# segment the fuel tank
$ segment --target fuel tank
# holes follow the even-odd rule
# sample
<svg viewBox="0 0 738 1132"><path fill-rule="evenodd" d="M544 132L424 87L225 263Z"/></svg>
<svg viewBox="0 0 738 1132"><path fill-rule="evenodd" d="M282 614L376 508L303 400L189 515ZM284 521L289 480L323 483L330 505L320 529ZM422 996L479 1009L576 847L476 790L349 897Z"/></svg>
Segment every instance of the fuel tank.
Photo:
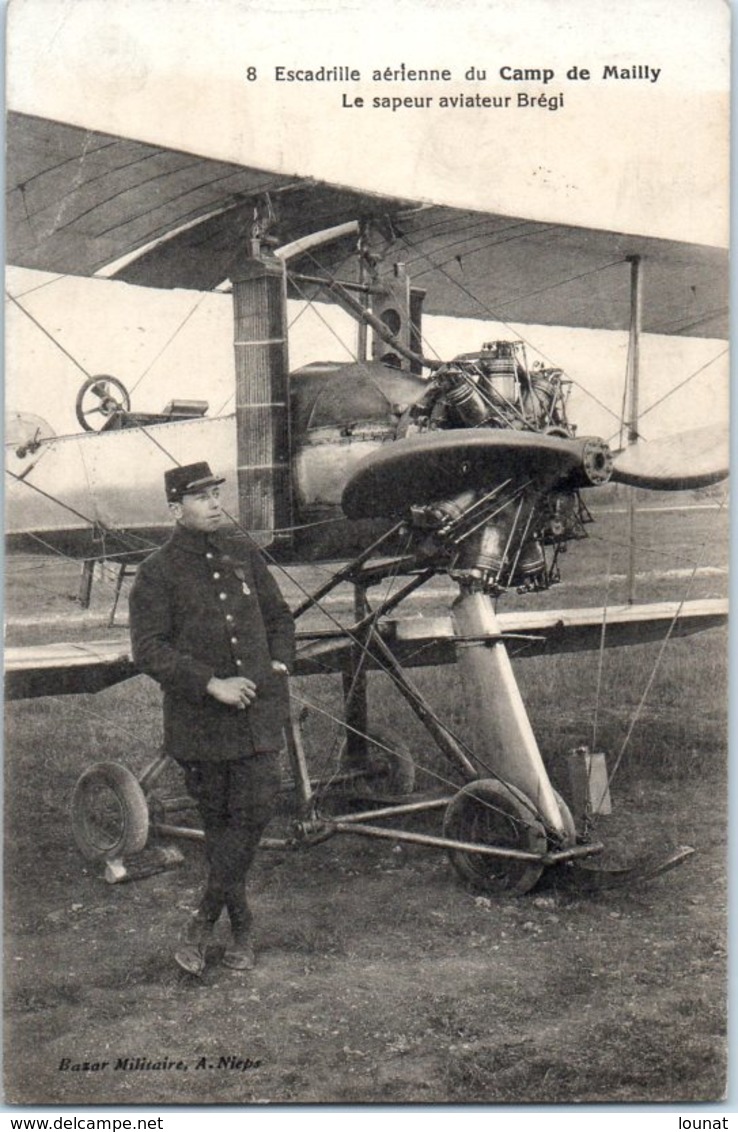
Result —
<svg viewBox="0 0 738 1132"><path fill-rule="evenodd" d="M292 477L295 523L293 551L300 560L343 557L361 551L389 525L386 520L371 519L349 522L340 507L343 488L359 462L370 453L395 440L399 420L408 407L420 399L427 387L427 382L413 375L378 362L340 363L318 362L295 371L291 377Z"/></svg>

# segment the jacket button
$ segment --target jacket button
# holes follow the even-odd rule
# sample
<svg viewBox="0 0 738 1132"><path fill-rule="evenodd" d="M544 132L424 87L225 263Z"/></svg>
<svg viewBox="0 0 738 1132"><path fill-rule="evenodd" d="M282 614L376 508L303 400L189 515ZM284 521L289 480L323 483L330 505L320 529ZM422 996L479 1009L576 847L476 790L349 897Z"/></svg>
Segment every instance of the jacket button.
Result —
<svg viewBox="0 0 738 1132"><path fill-rule="evenodd" d="M236 644L238 643L238 639L236 636L232 636L234 637L231 637L231 642L232 644Z"/></svg>
<svg viewBox="0 0 738 1132"><path fill-rule="evenodd" d="M213 573L213 578L217 580L220 579L221 575L220 573L216 571L216 572Z"/></svg>
<svg viewBox="0 0 738 1132"><path fill-rule="evenodd" d="M206 552L205 558L209 560L213 558L214 556L212 552Z"/></svg>
<svg viewBox="0 0 738 1132"><path fill-rule="evenodd" d="M233 616L234 615L226 614L225 618L228 623L233 622L234 619Z"/></svg>
<svg viewBox="0 0 738 1132"><path fill-rule="evenodd" d="M242 666L242 662L240 659L236 659L235 663L237 667L241 667Z"/></svg>
<svg viewBox="0 0 738 1132"><path fill-rule="evenodd" d="M228 596L226 592L221 592L219 595L220 600L223 601L227 600L227 596Z"/></svg>

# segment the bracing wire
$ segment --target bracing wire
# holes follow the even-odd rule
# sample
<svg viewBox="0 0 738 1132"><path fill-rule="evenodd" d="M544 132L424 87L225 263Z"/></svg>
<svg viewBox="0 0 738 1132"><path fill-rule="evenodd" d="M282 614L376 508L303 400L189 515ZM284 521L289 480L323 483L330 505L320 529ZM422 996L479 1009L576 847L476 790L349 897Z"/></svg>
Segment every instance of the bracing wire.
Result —
<svg viewBox="0 0 738 1132"><path fill-rule="evenodd" d="M369 636L374 632L381 608L388 599L391 592L392 586L398 575L399 569L399 559L392 574L388 576L384 602L381 602L369 623ZM346 702L350 701L354 694L358 682L366 672L366 662L368 654L364 653L355 669L349 688L345 695ZM335 769L333 777L340 771L340 763L336 758L339 747L339 738L340 732L336 732L330 752L326 758L326 766L335 761ZM410 542L410 536L408 536L407 546ZM326 786L327 790L330 786L330 782ZM366 735L367 739L372 737Z"/></svg>
<svg viewBox="0 0 738 1132"><path fill-rule="evenodd" d="M639 439L644 439L640 433L640 420L655 408L662 404L678 391L688 385L691 381L728 354L730 349L726 348L691 373L685 378L674 386L645 409L639 412ZM622 444L622 436L625 419L625 407L623 411L623 418L618 433L613 433L608 439L609 444L617 435L620 439L618 443ZM627 390L627 384L623 396L623 405L625 405Z"/></svg>
<svg viewBox="0 0 738 1132"><path fill-rule="evenodd" d="M310 306L321 321L331 333L336 340L349 355L353 362L359 361L356 351L345 342L336 330L319 310L313 298L307 296L298 283L292 277L290 280L304 302Z"/></svg>
<svg viewBox="0 0 738 1132"><path fill-rule="evenodd" d="M683 563L691 568L694 564L694 559L690 555L662 549L655 545L639 541L633 544L635 549L645 555L664 559L672 562ZM609 537L588 533L587 537L593 541L614 548L629 549L632 543ZM644 509L643 513L647 513L648 509ZM721 506L715 505L718 510Z"/></svg>
<svg viewBox="0 0 738 1132"><path fill-rule="evenodd" d="M9 300L38 328L40 332L50 340L72 364L82 372L84 376L88 379L92 376L85 368L58 340L54 335L43 326L41 322L37 319L11 294L6 289L6 294Z"/></svg>
<svg viewBox="0 0 738 1132"><path fill-rule="evenodd" d="M622 762L653 685L667 647L688 597L707 549L707 541L702 544L701 550L690 576L685 586L684 592L674 613L666 633L661 642L658 653L635 710L629 722L626 733L612 769L609 774L606 789L612 781ZM724 510L727 499L726 495L721 501L718 511ZM596 813L605 795L605 790L594 808Z"/></svg>
<svg viewBox="0 0 738 1132"><path fill-rule="evenodd" d="M697 376L722 358L729 354L729 350L727 347L700 367L662 396L641 411L639 415L641 418L646 415L690 382Z"/></svg>
<svg viewBox="0 0 738 1132"><path fill-rule="evenodd" d="M50 286L60 281L70 278L68 274L64 273L30 287L15 296L16 300L18 300Z"/></svg>
<svg viewBox="0 0 738 1132"><path fill-rule="evenodd" d="M428 353L440 360L441 355L428 341L426 335L420 334L419 336L422 343L428 347ZM308 252L307 256L311 259L318 270L323 271L324 269L323 265L313 252ZM315 297L309 298L303 294L303 298L308 307L315 303ZM418 334L419 329L418 325L411 320L410 324L413 330ZM328 276L325 281L327 285L333 281L332 277ZM293 284L296 288L297 286L293 279Z"/></svg>
<svg viewBox="0 0 738 1132"><path fill-rule="evenodd" d="M206 293L203 293L181 321L161 348L141 374L131 388L130 393L133 394L143 380L177 337L190 319L196 312L206 297Z"/></svg>
<svg viewBox="0 0 738 1132"><path fill-rule="evenodd" d="M6 468L6 474L24 486L34 491L81 520L92 529L116 538L121 542L129 544L131 552L154 548L155 544L143 537L137 535L133 532L105 528L97 521L84 514L62 500Z"/></svg>
<svg viewBox="0 0 738 1132"><path fill-rule="evenodd" d="M468 297L472 299L488 317L501 324L553 366L557 364L521 332L519 327L513 326L503 318L494 310L485 304L467 287L459 280L452 275L441 265L436 265L430 260L432 266L429 270L436 267L451 282ZM569 379L606 412L615 419L619 421L618 413L603 402L584 385L570 376ZM614 261L605 266L610 267L625 261ZM411 241L404 237L405 241L413 246Z"/></svg>

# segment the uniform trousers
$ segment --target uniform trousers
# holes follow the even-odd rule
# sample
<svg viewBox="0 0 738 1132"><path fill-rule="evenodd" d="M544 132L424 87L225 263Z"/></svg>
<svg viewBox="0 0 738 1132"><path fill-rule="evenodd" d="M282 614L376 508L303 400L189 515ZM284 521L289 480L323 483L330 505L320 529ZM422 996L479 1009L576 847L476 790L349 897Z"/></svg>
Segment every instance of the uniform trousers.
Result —
<svg viewBox="0 0 738 1132"><path fill-rule="evenodd" d="M245 892L245 880L263 832L276 811L280 782L279 760L277 752L261 752L247 758L218 762L182 762L187 790L196 802L202 820L205 837L205 849L209 870L207 885L199 910L200 917L214 924L226 906L234 935L248 934L252 918Z"/></svg>

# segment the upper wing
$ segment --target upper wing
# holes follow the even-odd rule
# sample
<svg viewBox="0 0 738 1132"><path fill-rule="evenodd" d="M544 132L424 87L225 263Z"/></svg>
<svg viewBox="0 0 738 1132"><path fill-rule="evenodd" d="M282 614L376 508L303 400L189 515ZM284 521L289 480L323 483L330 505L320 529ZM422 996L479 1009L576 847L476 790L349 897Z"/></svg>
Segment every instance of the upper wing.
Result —
<svg viewBox="0 0 738 1132"><path fill-rule="evenodd" d="M434 206L396 214L392 260L405 263L414 285L425 289L424 313L519 323L620 330L627 330L631 321L630 258L640 256L643 262L642 329L646 333L727 339L728 335L728 261L725 249L489 213ZM294 266L314 273L316 260L331 272L347 257L346 238L312 253L311 262Z"/></svg>
<svg viewBox="0 0 738 1132"><path fill-rule="evenodd" d="M366 216L380 217L391 242L391 260L406 262L415 284L426 289L425 311L430 314L567 326L624 329L630 318L629 256L641 255L646 265L642 325L644 332L727 338L727 252L723 249L440 206L369 193L229 163L12 112L7 124L7 259L15 265L74 274L106 273L122 280L153 286L209 290L228 278L236 256L251 236L255 203L268 193L277 216L276 233L283 244ZM314 274L316 259L331 272L355 248L355 233L310 251L309 263L295 262Z"/></svg>
<svg viewBox="0 0 738 1132"><path fill-rule="evenodd" d="M725 624L729 605L722 598L678 603L549 611L518 611L499 615L500 627L512 651L528 656L637 644L662 639L665 635L683 636ZM10 700L46 696L95 692L137 675L127 643L117 639L86 643L41 645L8 648L5 652L6 697ZM456 658L454 629L449 616L430 618L412 618L387 621L381 628L383 638L400 661L409 667L454 663ZM304 676L343 671L350 662L352 641L338 630L316 639L314 634L298 635L298 652L295 675ZM377 667L370 654L368 666Z"/></svg>
<svg viewBox="0 0 738 1132"><path fill-rule="evenodd" d="M117 278L152 286L209 290L222 282L252 235L255 203L266 194L279 199L280 235L286 242L362 215L382 214L409 203L168 149L11 111L7 121L7 259L14 265L80 275L93 275L127 257L135 257L112 274Z"/></svg>

